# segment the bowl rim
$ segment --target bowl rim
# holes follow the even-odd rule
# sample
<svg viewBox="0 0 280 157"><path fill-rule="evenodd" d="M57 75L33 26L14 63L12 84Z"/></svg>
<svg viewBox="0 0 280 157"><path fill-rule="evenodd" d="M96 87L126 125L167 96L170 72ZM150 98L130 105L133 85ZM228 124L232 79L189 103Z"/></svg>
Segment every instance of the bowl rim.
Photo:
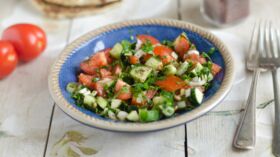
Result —
<svg viewBox="0 0 280 157"><path fill-rule="evenodd" d="M201 27L184 21L175 20L167 19L140 19L138 20L132 20L115 23L107 25L97 29L91 31L83 35L66 46L62 51L55 61L51 68L48 79L49 90L51 95L55 102L65 113L69 115L73 118L87 125L106 130L126 132L143 132L156 130L160 130L180 125L186 123L199 117L203 115L215 107L219 103L220 103L229 91L233 83L234 75L234 64L233 59L227 48L223 42L214 35ZM170 26L189 30L193 32L197 33L204 38L212 42L219 50L223 58L225 65L225 73L224 78L219 89L215 92L216 93L199 106L192 110L180 115L162 120L154 122L146 123L136 123L128 122L122 123L111 121L107 121L90 116L80 111L71 105L64 97L59 86L59 75L61 67L68 58L76 48L82 45L87 42L91 39L103 33L129 26L138 26L140 25L155 25Z"/></svg>

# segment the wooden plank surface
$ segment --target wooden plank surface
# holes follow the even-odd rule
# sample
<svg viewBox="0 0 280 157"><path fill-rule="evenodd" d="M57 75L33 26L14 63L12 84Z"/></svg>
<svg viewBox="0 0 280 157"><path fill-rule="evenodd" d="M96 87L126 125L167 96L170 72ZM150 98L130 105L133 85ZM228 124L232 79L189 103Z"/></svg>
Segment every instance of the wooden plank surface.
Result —
<svg viewBox="0 0 280 157"><path fill-rule="evenodd" d="M156 156L167 157L172 156L181 157L185 156L184 151L184 146L185 128L182 126L158 132L144 133L117 133L105 131L84 126L67 116L57 107L55 109L49 139L46 156L71 156L71 154L77 154L81 156L85 156L85 152L81 151L80 147L84 147L91 152L87 154L103 157L112 156L121 157L125 156L142 157ZM91 30L109 23L111 23L123 20L148 17L160 17L177 18L177 4L172 1L165 1L166 4L157 6L163 11L152 10L143 14L143 8L147 9L145 10L153 9L155 5L161 2L160 0L156 0L152 2L145 0L135 6L131 1L123 1L128 4L121 7L121 9L115 10L99 16L75 19L71 28L70 42L82 34ZM63 145L60 139L64 140L69 138L72 134L84 138L80 143L72 140ZM131 12L129 15L126 13Z"/></svg>
<svg viewBox="0 0 280 157"><path fill-rule="evenodd" d="M15 157L19 156L24 157L36 157L43 156L43 152L45 147L45 143L49 126L49 121L51 116L51 112L53 101L49 95L47 82L48 70L51 64L58 53L64 47L67 35L69 20L57 21L46 19L42 19L41 15L35 10L33 8L29 1L19 1L12 3L16 1L1 1L1 7L6 7L6 16L1 18L1 30L6 27L13 24L23 22L35 23L43 28L47 32L48 36L49 46L45 52L37 59L31 62L24 64L23 63L19 64L15 72L7 78L0 81L0 88L1 92L0 97L0 157Z"/></svg>
<svg viewBox="0 0 280 157"><path fill-rule="evenodd" d="M257 110L257 136L256 147L254 150L242 151L237 150L232 147L232 140L241 115L244 103L247 97L250 84L251 74L245 71L245 65L244 64L236 64L238 74L242 70L241 65L243 68L243 73L247 73L246 77L239 83L235 84L231 92L223 102L215 109L201 118L188 124L187 130L188 134L188 156L193 157L207 156L210 157L225 157L223 156L232 157L240 156L253 157L264 157L273 156L271 150L273 119L274 112L273 109L273 103L266 103L273 99L272 84L270 74L266 73L261 76L257 94L258 109ZM226 28L219 29L219 30L233 34L241 41L242 41L246 47L240 50L246 54L246 49L248 46L253 24L257 19L270 17L272 19L276 19L280 12L279 8L280 2L275 0L261 1L263 0L256 0L251 3L251 15L243 23ZM181 0L181 9L182 19L199 25L208 29L217 30L217 29L205 21L199 11L200 5L198 1L191 3ZM234 49L229 49L234 57L240 55L240 52L232 51ZM226 44L232 48L232 43L223 40ZM273 6L266 4L273 4Z"/></svg>

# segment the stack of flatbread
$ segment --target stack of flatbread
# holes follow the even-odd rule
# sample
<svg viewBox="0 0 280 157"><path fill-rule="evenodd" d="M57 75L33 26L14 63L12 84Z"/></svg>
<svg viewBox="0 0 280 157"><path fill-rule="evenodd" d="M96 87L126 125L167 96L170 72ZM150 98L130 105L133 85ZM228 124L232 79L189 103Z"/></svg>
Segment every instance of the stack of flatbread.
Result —
<svg viewBox="0 0 280 157"><path fill-rule="evenodd" d="M32 0L38 9L48 16L54 18L70 18L74 17L81 16L98 13L108 9L111 9L113 7L119 6L121 0Z"/></svg>

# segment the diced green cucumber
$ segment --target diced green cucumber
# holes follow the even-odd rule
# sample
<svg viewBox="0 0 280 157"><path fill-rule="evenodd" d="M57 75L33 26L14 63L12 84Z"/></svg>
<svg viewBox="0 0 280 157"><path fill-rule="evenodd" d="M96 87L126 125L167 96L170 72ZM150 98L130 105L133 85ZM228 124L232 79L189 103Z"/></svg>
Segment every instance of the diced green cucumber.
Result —
<svg viewBox="0 0 280 157"><path fill-rule="evenodd" d="M137 111L134 110L132 111L128 114L126 118L131 121L135 121L133 122L138 121L139 121L139 116L137 112Z"/></svg>
<svg viewBox="0 0 280 157"><path fill-rule="evenodd" d="M151 57L146 61L145 65L152 68L152 69L157 70L162 69L163 65L163 63L158 58L154 57Z"/></svg>
<svg viewBox="0 0 280 157"><path fill-rule="evenodd" d="M213 80L213 76L210 72L207 76L207 74L201 76L202 79L208 81L212 81Z"/></svg>
<svg viewBox="0 0 280 157"><path fill-rule="evenodd" d="M96 96L97 95L97 91L93 90L91 93L92 96Z"/></svg>
<svg viewBox="0 0 280 157"><path fill-rule="evenodd" d="M177 105L178 109L182 109L186 108L186 102L184 101L181 101L177 102Z"/></svg>
<svg viewBox="0 0 280 157"><path fill-rule="evenodd" d="M182 63L179 67L176 74L180 76L181 75L183 75L188 69L189 65L190 64L186 61Z"/></svg>
<svg viewBox="0 0 280 157"><path fill-rule="evenodd" d="M164 115L167 117L168 117L172 116L175 112L175 111L174 107L165 105L163 104L164 105L159 105L159 107Z"/></svg>
<svg viewBox="0 0 280 157"><path fill-rule="evenodd" d="M111 110L108 110L108 117L113 120L117 120L115 113Z"/></svg>
<svg viewBox="0 0 280 157"><path fill-rule="evenodd" d="M102 97L98 96L97 99L97 104L103 109L105 109L106 108L108 104L107 100Z"/></svg>
<svg viewBox="0 0 280 157"><path fill-rule="evenodd" d="M134 78L134 80L141 82L143 82L147 79L149 75L152 71L152 68L145 66L139 66L132 68L132 70L130 71L130 75Z"/></svg>
<svg viewBox="0 0 280 157"><path fill-rule="evenodd" d="M197 75L197 73L199 73L203 68L203 66L199 63L197 63L196 66L191 72L192 73L195 75Z"/></svg>
<svg viewBox="0 0 280 157"><path fill-rule="evenodd" d="M189 88L185 90L185 97L187 98L191 96L191 89Z"/></svg>
<svg viewBox="0 0 280 157"><path fill-rule="evenodd" d="M91 107L92 107L92 106L96 101L95 97L94 97L91 95L85 95L84 98L83 103Z"/></svg>
<svg viewBox="0 0 280 157"><path fill-rule="evenodd" d="M203 99L204 95L198 88L192 88L191 90L191 94L189 98L190 101L196 105L197 105L201 104Z"/></svg>
<svg viewBox="0 0 280 157"><path fill-rule="evenodd" d="M156 105L163 104L165 102L165 98L162 96L155 96L153 99L153 103Z"/></svg>
<svg viewBox="0 0 280 157"><path fill-rule="evenodd" d="M145 122L150 122L159 120L160 116L160 114L158 110L151 110L143 109L139 109L139 115L140 121Z"/></svg>
<svg viewBox="0 0 280 157"><path fill-rule="evenodd" d="M112 99L111 102L111 108L114 109L118 108L121 104L123 102L119 99Z"/></svg>
<svg viewBox="0 0 280 157"><path fill-rule="evenodd" d="M124 121L126 118L128 114L127 112L123 111L119 111L117 115L117 118L120 120Z"/></svg>
<svg viewBox="0 0 280 157"><path fill-rule="evenodd" d="M104 110L99 114L102 116L106 116L108 114L109 108L105 107Z"/></svg>
<svg viewBox="0 0 280 157"><path fill-rule="evenodd" d="M167 75L172 75L176 74L177 70L175 66L172 64L168 64L170 65L165 66L163 70L164 74Z"/></svg>
<svg viewBox="0 0 280 157"><path fill-rule="evenodd" d="M74 91L76 91L77 87L78 89L78 84L74 82L71 82L67 84L66 89L71 95Z"/></svg>
<svg viewBox="0 0 280 157"><path fill-rule="evenodd" d="M115 58L118 59L119 59L123 50L123 48L121 44L120 43L116 43L113 47L111 51L110 50L110 55Z"/></svg>

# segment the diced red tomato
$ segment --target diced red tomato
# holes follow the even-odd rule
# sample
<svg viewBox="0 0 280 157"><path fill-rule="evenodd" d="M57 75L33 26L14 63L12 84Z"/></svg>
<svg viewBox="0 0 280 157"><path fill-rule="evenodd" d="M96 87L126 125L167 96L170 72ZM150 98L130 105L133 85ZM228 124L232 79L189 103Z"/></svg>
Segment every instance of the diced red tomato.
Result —
<svg viewBox="0 0 280 157"><path fill-rule="evenodd" d="M123 81L119 79L116 83L115 87L115 91L117 95L117 98L123 100L127 100L131 98L132 96L131 89L130 85L129 85ZM124 88L125 86L127 89L128 90L123 90Z"/></svg>
<svg viewBox="0 0 280 157"><path fill-rule="evenodd" d="M214 76L221 71L222 68L218 65L214 63L212 63L211 72Z"/></svg>
<svg viewBox="0 0 280 157"><path fill-rule="evenodd" d="M99 96L103 96L102 97L106 96L106 93L104 87L104 83L101 81L97 81L95 85L95 88L93 88L97 91L97 95Z"/></svg>
<svg viewBox="0 0 280 157"><path fill-rule="evenodd" d="M100 67L108 65L108 63L106 55L104 52L99 52L95 54L88 60L90 61L92 65L97 65L95 66Z"/></svg>
<svg viewBox="0 0 280 157"><path fill-rule="evenodd" d="M137 35L137 38L144 43L148 41L150 41L152 45L155 45L160 43L157 39L152 36L143 34L139 34L141 35Z"/></svg>
<svg viewBox="0 0 280 157"><path fill-rule="evenodd" d="M199 55L195 54L189 54L188 56L187 54L186 60L189 61L196 63L198 62L198 63L202 64L206 62L206 59L203 57Z"/></svg>
<svg viewBox="0 0 280 157"><path fill-rule="evenodd" d="M136 64L139 63L139 59L135 56L130 56L129 58L129 62L132 64Z"/></svg>
<svg viewBox="0 0 280 157"><path fill-rule="evenodd" d="M99 52L97 53L92 56L87 60L82 62L80 65L81 68L83 72L88 73L86 74L90 74L92 75L97 73L97 69L103 66L109 65L108 64L108 62L106 56L104 52Z"/></svg>
<svg viewBox="0 0 280 157"><path fill-rule="evenodd" d="M158 91L154 90L150 89L151 90L147 90L146 95L146 96L148 99L152 99L157 92Z"/></svg>
<svg viewBox="0 0 280 157"><path fill-rule="evenodd" d="M80 83L85 86L91 89L95 89L95 83L92 81L94 77L95 76L84 74L85 73L81 73L78 77Z"/></svg>
<svg viewBox="0 0 280 157"><path fill-rule="evenodd" d="M150 58L153 56L150 54L144 54L143 59L145 62Z"/></svg>
<svg viewBox="0 0 280 157"><path fill-rule="evenodd" d="M181 58L184 58L184 54L188 52L186 51L188 51L190 47L190 43L186 36L183 34L182 34L178 36L174 42L174 48L177 53L178 53Z"/></svg>
<svg viewBox="0 0 280 157"><path fill-rule="evenodd" d="M122 70L121 66L117 64L114 68L113 73L115 74L113 75L117 75L121 74Z"/></svg>
<svg viewBox="0 0 280 157"><path fill-rule="evenodd" d="M100 74L102 78L105 78L112 75L112 73L108 70L103 68L101 69L100 70Z"/></svg>
<svg viewBox="0 0 280 157"><path fill-rule="evenodd" d="M113 59L111 57L110 52L112 48L108 48L104 50L104 51L107 61L109 64L113 62Z"/></svg>
<svg viewBox="0 0 280 157"><path fill-rule="evenodd" d="M171 53L174 51L168 47L161 45L160 46L156 46L154 49L154 54L158 56L159 56L163 63L163 64L167 64L171 62L172 61L177 60L173 57L172 57Z"/></svg>
<svg viewBox="0 0 280 157"><path fill-rule="evenodd" d="M173 92L184 87L185 87L186 83L180 78L176 76L172 75L167 76L164 80L159 80L154 83L159 86L161 88L168 91Z"/></svg>
<svg viewBox="0 0 280 157"><path fill-rule="evenodd" d="M93 75L97 73L97 69L99 69L95 66L93 66L89 60L85 60L87 61L83 61L80 65L81 70L87 74L89 74Z"/></svg>

